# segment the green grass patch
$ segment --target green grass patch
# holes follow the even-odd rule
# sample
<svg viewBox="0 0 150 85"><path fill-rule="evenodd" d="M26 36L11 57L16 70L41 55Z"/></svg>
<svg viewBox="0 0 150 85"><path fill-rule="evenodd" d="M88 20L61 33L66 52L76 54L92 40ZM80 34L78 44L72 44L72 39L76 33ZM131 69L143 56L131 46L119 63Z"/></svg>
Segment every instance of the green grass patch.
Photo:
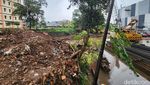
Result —
<svg viewBox="0 0 150 85"><path fill-rule="evenodd" d="M99 54L98 49L100 47L101 43L101 39L99 38L90 38L88 42L88 48L90 49L85 52L84 53L82 56L80 60L80 64L81 70L82 73L80 77L81 83L81 85L90 85L91 82L90 81L88 77L88 74L90 65L94 63L96 59L97 61L98 57L98 52Z"/></svg>
<svg viewBox="0 0 150 85"><path fill-rule="evenodd" d="M88 46L91 47L95 48L99 48L101 44L101 39L99 38L90 38L88 42Z"/></svg>
<svg viewBox="0 0 150 85"><path fill-rule="evenodd" d="M18 28L3 28L5 29L0 28L0 32L4 34L10 34L19 30Z"/></svg>
<svg viewBox="0 0 150 85"><path fill-rule="evenodd" d="M98 50L101 44L101 39L102 41L101 37L97 37L93 36L89 38L88 43L88 47L87 45L88 50L85 52L84 52L82 56L79 60L80 70L81 70L80 77L80 85L91 85L91 80L89 78L88 71L89 73L89 68L91 65L92 64L98 59L98 55L99 51ZM71 43L71 48L73 48L75 50L79 50L77 47L78 44L83 45L83 37L87 35L87 33L83 31L83 32L80 33L73 36L73 43Z"/></svg>
<svg viewBox="0 0 150 85"><path fill-rule="evenodd" d="M88 76L90 76L88 74L90 65L93 63L94 63L94 62L98 57L98 52L97 51L93 51L91 52L85 52L80 60L80 62L81 72L82 72L80 76L80 81L81 85L91 85L91 79L90 81Z"/></svg>

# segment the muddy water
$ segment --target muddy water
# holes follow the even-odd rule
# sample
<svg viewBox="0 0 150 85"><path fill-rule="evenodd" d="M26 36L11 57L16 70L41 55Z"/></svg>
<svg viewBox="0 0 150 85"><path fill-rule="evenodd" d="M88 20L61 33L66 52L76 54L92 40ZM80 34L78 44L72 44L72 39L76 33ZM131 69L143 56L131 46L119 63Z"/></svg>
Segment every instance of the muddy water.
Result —
<svg viewBox="0 0 150 85"><path fill-rule="evenodd" d="M100 84L98 85L102 84L107 85L109 84L110 85L150 85L150 81L149 81L140 75L138 78L135 74L134 76L134 73L127 67L129 66L127 66L123 63L117 59L112 55L106 51L105 50L104 55L108 60L110 63L110 67L111 71L110 71L109 75L101 71L100 75L100 79L99 80ZM106 82L107 80L108 78L108 82Z"/></svg>

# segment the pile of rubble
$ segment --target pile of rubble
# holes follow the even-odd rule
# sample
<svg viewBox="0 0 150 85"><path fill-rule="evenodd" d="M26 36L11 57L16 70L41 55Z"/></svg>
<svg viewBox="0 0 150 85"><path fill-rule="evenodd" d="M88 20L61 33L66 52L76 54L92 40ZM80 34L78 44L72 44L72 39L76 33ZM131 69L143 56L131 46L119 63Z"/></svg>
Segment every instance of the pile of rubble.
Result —
<svg viewBox="0 0 150 85"><path fill-rule="evenodd" d="M69 45L62 40L58 38L54 38L50 36L46 33L40 33L32 31L27 31L19 30L15 32L8 34L0 34L0 85L76 85L78 82L79 77L78 76L78 66L75 60L70 57L73 53L73 52Z"/></svg>

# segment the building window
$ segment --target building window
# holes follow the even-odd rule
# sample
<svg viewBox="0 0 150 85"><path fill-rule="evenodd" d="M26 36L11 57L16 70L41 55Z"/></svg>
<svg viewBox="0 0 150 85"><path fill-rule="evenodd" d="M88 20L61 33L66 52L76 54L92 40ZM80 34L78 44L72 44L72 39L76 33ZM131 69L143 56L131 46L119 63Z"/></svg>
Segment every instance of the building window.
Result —
<svg viewBox="0 0 150 85"><path fill-rule="evenodd" d="M17 20L17 17L15 17L15 20Z"/></svg>
<svg viewBox="0 0 150 85"><path fill-rule="evenodd" d="M11 12L11 9L9 9L9 12Z"/></svg>
<svg viewBox="0 0 150 85"><path fill-rule="evenodd" d="M11 5L10 1L9 3L8 1L8 5Z"/></svg>
<svg viewBox="0 0 150 85"><path fill-rule="evenodd" d="M3 0L4 5L5 4L5 0Z"/></svg>
<svg viewBox="0 0 150 85"><path fill-rule="evenodd" d="M16 1L19 3L19 0Z"/></svg>
<svg viewBox="0 0 150 85"><path fill-rule="evenodd" d="M6 14L5 16L4 16L6 20L7 18Z"/></svg>
<svg viewBox="0 0 150 85"><path fill-rule="evenodd" d="M138 28L142 28L141 29L145 27L144 25L145 19L145 15L139 15L139 19Z"/></svg>
<svg viewBox="0 0 150 85"><path fill-rule="evenodd" d="M131 16L135 16L136 8L136 4L132 4L134 5L131 5Z"/></svg>
<svg viewBox="0 0 150 85"><path fill-rule="evenodd" d="M22 20L20 16L19 19L20 20Z"/></svg>
<svg viewBox="0 0 150 85"><path fill-rule="evenodd" d="M125 27L128 23L128 18L126 16L125 21Z"/></svg>
<svg viewBox="0 0 150 85"><path fill-rule="evenodd" d="M4 12L6 12L6 8L4 8Z"/></svg>
<svg viewBox="0 0 150 85"><path fill-rule="evenodd" d="M11 21L11 17L10 15L10 19Z"/></svg>

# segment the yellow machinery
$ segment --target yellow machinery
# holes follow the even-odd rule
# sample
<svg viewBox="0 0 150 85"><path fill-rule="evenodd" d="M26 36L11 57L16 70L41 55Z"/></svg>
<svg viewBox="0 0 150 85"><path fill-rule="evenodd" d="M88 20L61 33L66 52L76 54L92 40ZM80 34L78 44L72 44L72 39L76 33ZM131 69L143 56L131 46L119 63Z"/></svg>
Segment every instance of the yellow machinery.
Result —
<svg viewBox="0 0 150 85"><path fill-rule="evenodd" d="M128 40L135 42L140 42L138 41L142 40L142 35L136 32L136 31L133 27L137 22L137 20L136 19L132 19L131 21L127 26L122 29L122 30L125 34Z"/></svg>

